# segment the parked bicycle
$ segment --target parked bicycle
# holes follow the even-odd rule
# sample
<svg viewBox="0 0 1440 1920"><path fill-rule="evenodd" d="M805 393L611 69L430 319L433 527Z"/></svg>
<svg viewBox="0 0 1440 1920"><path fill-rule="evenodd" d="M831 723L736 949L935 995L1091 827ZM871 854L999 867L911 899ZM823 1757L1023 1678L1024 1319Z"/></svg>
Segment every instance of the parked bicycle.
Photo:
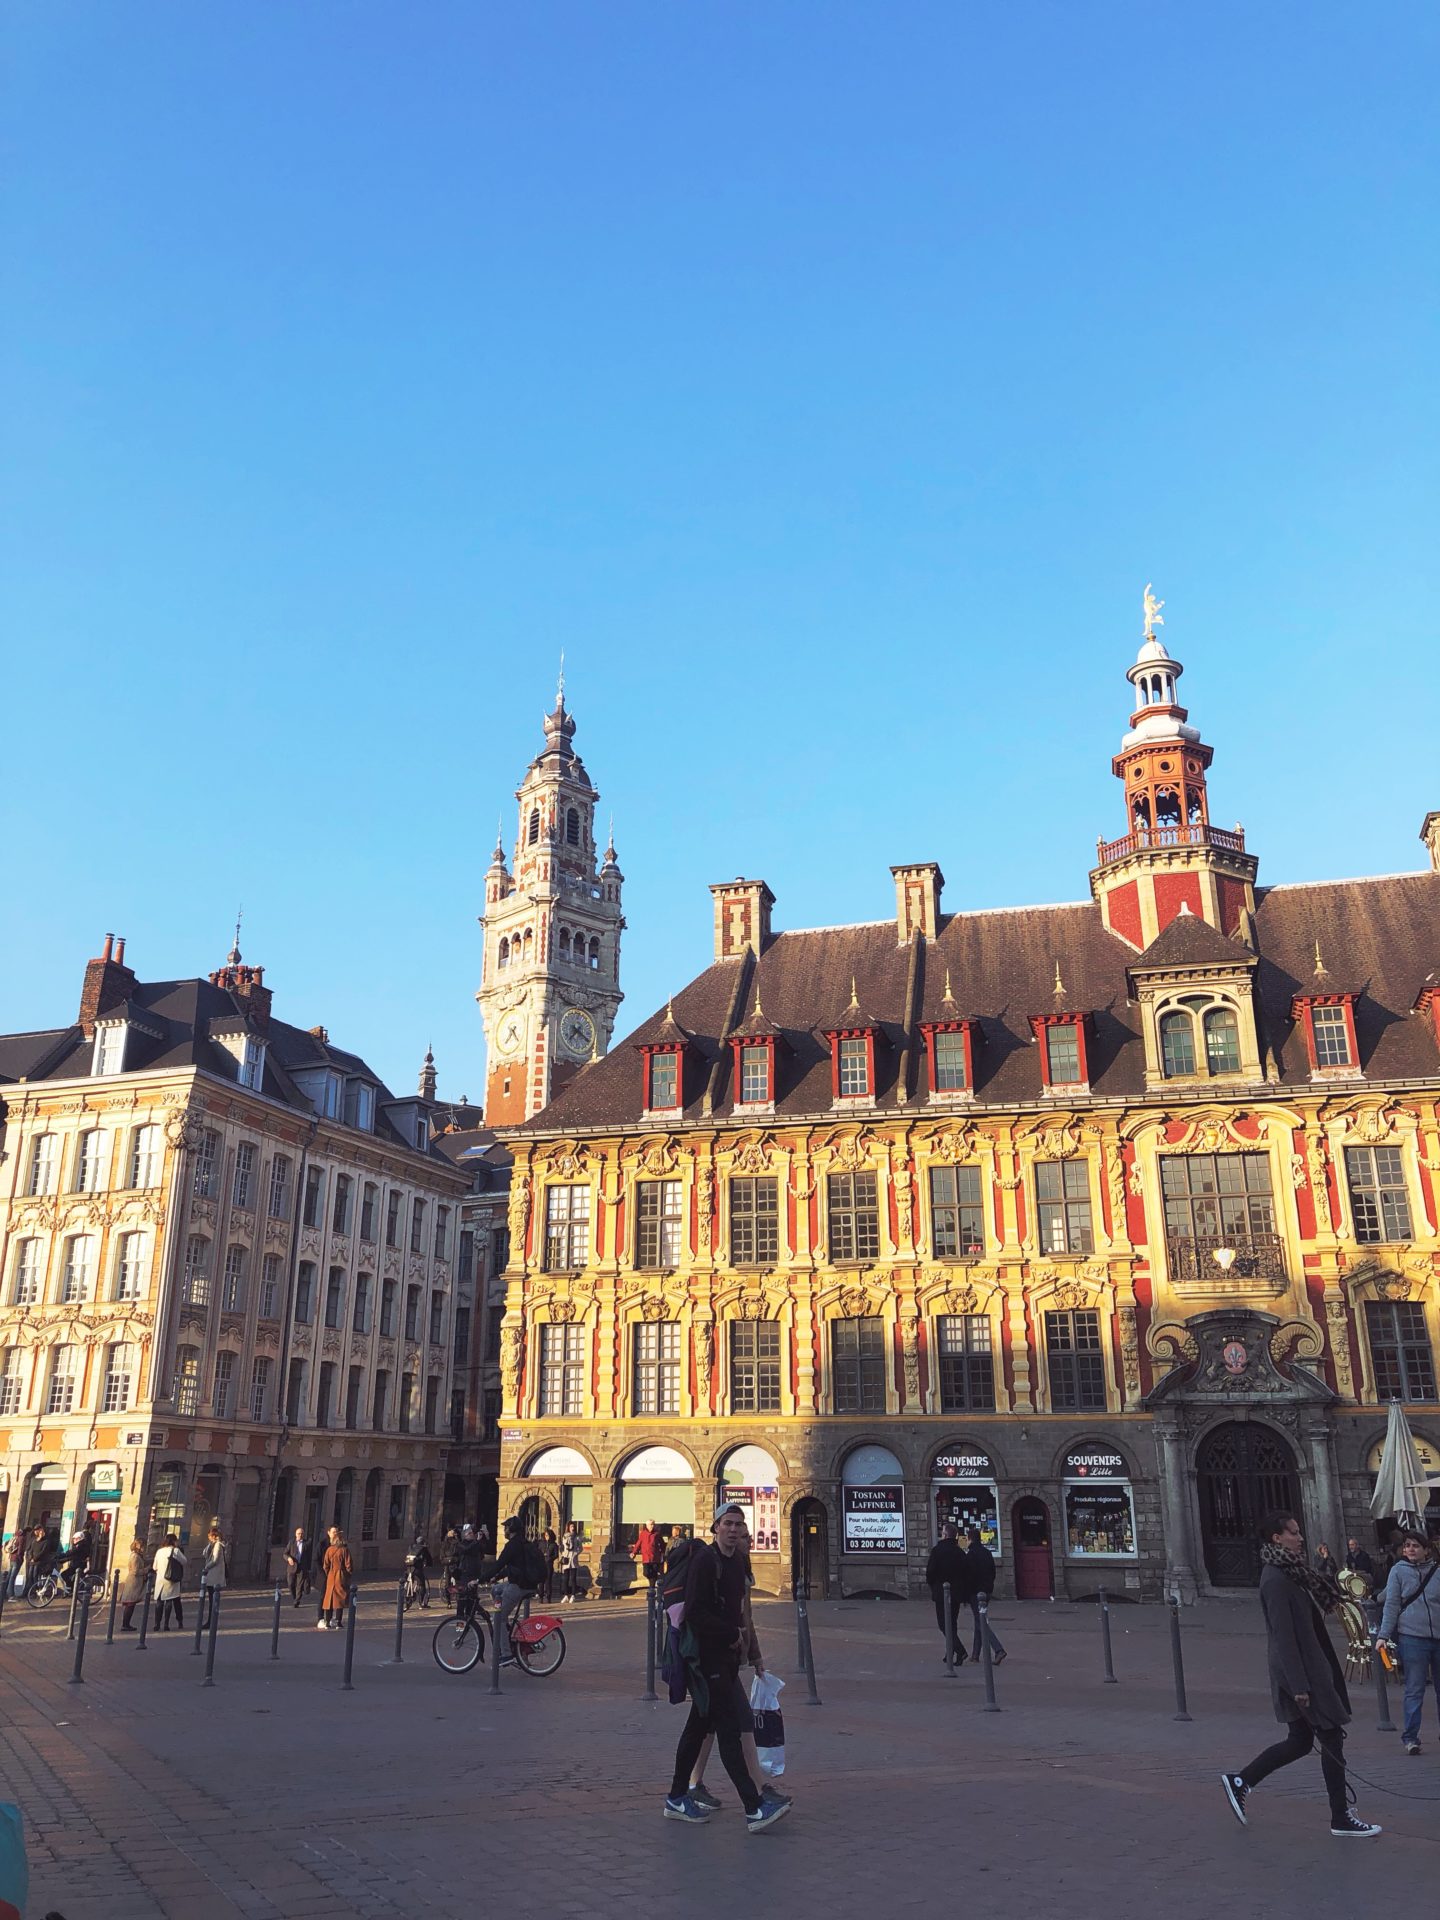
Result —
<svg viewBox="0 0 1440 1920"><path fill-rule="evenodd" d="M485 1629L495 1632L495 1615L482 1604L478 1582L461 1593L456 1614L438 1623L431 1646L436 1661L445 1671L458 1674L470 1671L485 1656ZM566 1641L560 1621L553 1615L540 1614L511 1622L509 1640L517 1666L535 1677L545 1677L557 1672L566 1655Z"/></svg>

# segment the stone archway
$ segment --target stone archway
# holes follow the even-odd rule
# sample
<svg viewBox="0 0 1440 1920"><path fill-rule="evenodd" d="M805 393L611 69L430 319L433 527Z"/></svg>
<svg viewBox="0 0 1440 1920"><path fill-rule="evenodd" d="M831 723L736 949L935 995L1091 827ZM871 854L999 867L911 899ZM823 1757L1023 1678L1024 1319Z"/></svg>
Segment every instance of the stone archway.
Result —
<svg viewBox="0 0 1440 1920"><path fill-rule="evenodd" d="M1295 1453L1281 1434L1260 1420L1226 1421L1206 1432L1196 1448L1195 1465L1202 1556L1209 1583L1218 1588L1257 1586L1260 1572L1259 1521L1269 1512L1300 1509L1300 1494Z"/></svg>

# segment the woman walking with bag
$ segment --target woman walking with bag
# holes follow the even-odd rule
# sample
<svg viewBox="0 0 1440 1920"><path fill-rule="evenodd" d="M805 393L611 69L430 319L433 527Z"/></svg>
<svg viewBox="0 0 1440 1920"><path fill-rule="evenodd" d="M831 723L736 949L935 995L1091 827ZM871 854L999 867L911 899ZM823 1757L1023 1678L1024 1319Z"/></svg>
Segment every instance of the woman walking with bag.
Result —
<svg viewBox="0 0 1440 1920"><path fill-rule="evenodd" d="M121 1632L137 1631L132 1624L135 1607L143 1599L150 1568L148 1551L145 1541L137 1535L129 1548L126 1571L121 1583L120 1598L122 1613Z"/></svg>
<svg viewBox="0 0 1440 1920"><path fill-rule="evenodd" d="M228 1550L217 1522L210 1527L204 1552L200 1578L202 1623L207 1621L214 1605L214 1594L226 1588L228 1572Z"/></svg>
<svg viewBox="0 0 1440 1920"><path fill-rule="evenodd" d="M325 1579L323 1598L323 1617L317 1624L318 1630L337 1630L348 1602L353 1570L352 1556L339 1527L329 1529L329 1541L322 1562Z"/></svg>
<svg viewBox="0 0 1440 1920"><path fill-rule="evenodd" d="M577 1523L571 1522L566 1528L560 1544L559 1562L562 1580L562 1605L573 1604L577 1594L583 1542Z"/></svg>
<svg viewBox="0 0 1440 1920"><path fill-rule="evenodd" d="M1401 1558L1393 1567L1386 1582L1379 1638L1394 1646L1398 1631L1398 1650L1404 1672L1404 1720L1400 1739L1407 1755L1421 1754L1420 1736L1427 1685L1434 1686L1440 1707L1440 1579L1435 1544L1409 1529L1402 1534Z"/></svg>
<svg viewBox="0 0 1440 1920"><path fill-rule="evenodd" d="M1349 1809L1343 1752L1344 1728L1351 1716L1344 1675L1323 1618L1341 1599L1336 1583L1306 1565L1302 1532L1296 1517L1279 1511L1267 1517L1260 1530L1262 1566L1259 1593L1267 1631L1269 1668L1275 1717L1287 1726L1286 1738L1263 1751L1244 1770L1220 1776L1229 1805L1242 1826L1248 1824L1246 1802L1252 1790L1273 1772L1304 1757L1319 1742L1322 1772L1330 1805L1330 1831L1334 1837L1378 1837L1382 1828L1361 1820Z"/></svg>
<svg viewBox="0 0 1440 1920"><path fill-rule="evenodd" d="M184 1628L181 1593L187 1558L180 1549L177 1535L172 1532L167 1534L155 1555L153 1565L156 1584L155 1590L157 1631L165 1632L171 1615L178 1630Z"/></svg>

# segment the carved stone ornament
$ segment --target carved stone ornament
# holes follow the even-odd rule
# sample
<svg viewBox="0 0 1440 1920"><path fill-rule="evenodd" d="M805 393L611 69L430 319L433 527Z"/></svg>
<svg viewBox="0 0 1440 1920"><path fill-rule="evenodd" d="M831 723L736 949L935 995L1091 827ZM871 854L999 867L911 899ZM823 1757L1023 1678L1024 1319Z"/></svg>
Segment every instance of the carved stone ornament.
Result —
<svg viewBox="0 0 1440 1920"><path fill-rule="evenodd" d="M306 1227L301 1229L300 1250L302 1254L311 1255L319 1259L322 1253L322 1244L320 1231L316 1228Z"/></svg>
<svg viewBox="0 0 1440 1920"><path fill-rule="evenodd" d="M773 1165L773 1137L766 1134L737 1148L731 1159L732 1172L741 1175L752 1175L768 1173Z"/></svg>
<svg viewBox="0 0 1440 1920"><path fill-rule="evenodd" d="M216 1223L217 1211L214 1203L211 1199L195 1197L191 1199L189 1215L191 1225L208 1225L212 1226Z"/></svg>
<svg viewBox="0 0 1440 1920"><path fill-rule="evenodd" d="M709 1400L714 1351L714 1328L709 1322L696 1325L693 1329L693 1345L698 1393L703 1404Z"/></svg>
<svg viewBox="0 0 1440 1920"><path fill-rule="evenodd" d="M946 1309L949 1313L956 1315L969 1315L974 1313L978 1305L978 1296L976 1287L969 1280L952 1283L943 1296Z"/></svg>
<svg viewBox="0 0 1440 1920"><path fill-rule="evenodd" d="M501 1369L503 1394L507 1405L513 1406L517 1397L523 1352L523 1329L517 1325L501 1327Z"/></svg>
<svg viewBox="0 0 1440 1920"><path fill-rule="evenodd" d="M1086 1308L1090 1303L1090 1293L1088 1288L1073 1280L1057 1286L1052 1298L1056 1309L1062 1311L1073 1311Z"/></svg>
<svg viewBox="0 0 1440 1920"><path fill-rule="evenodd" d="M391 1341L382 1341L377 1352L377 1364L383 1368L393 1370L396 1363L397 1354L395 1344Z"/></svg>
<svg viewBox="0 0 1440 1920"><path fill-rule="evenodd" d="M1293 1186L1297 1191L1305 1188L1308 1183L1308 1178L1305 1157L1301 1152L1293 1152L1290 1156L1290 1174Z"/></svg>
<svg viewBox="0 0 1440 1920"><path fill-rule="evenodd" d="M637 1170L641 1175L653 1178L671 1177L679 1172L681 1164L679 1149L673 1137L667 1136L661 1140L649 1142L640 1152L637 1161Z"/></svg>
<svg viewBox="0 0 1440 1920"><path fill-rule="evenodd" d="M330 1242L329 1257L330 1264L348 1264L349 1256L349 1241L344 1235L332 1234Z"/></svg>
<svg viewBox="0 0 1440 1920"><path fill-rule="evenodd" d="M699 1246L702 1253L708 1253L711 1249L716 1201L716 1178L713 1168L707 1166L697 1172L696 1183L697 1222Z"/></svg>
<svg viewBox="0 0 1440 1920"><path fill-rule="evenodd" d="M279 1341L278 1328L271 1324L261 1323L257 1328L254 1338L254 1343L257 1349L263 1349L272 1353L278 1351Z"/></svg>
<svg viewBox="0 0 1440 1920"><path fill-rule="evenodd" d="M1261 1143L1258 1139L1245 1136L1235 1131L1232 1119L1249 1117L1238 1112L1233 1116L1206 1116L1193 1121L1185 1136L1165 1151L1189 1154L1212 1154L1238 1150L1254 1152Z"/></svg>
<svg viewBox="0 0 1440 1920"><path fill-rule="evenodd" d="M197 1147L201 1138L202 1128L198 1119L186 1109L172 1113L166 1120L164 1130L167 1144L173 1150Z"/></svg>
<svg viewBox="0 0 1440 1920"><path fill-rule="evenodd" d="M509 1202L509 1231L515 1259L522 1260L530 1213L532 1190L531 1179L528 1173L512 1185Z"/></svg>
<svg viewBox="0 0 1440 1920"><path fill-rule="evenodd" d="M549 1318L552 1322L562 1324L572 1322L576 1318L578 1309L574 1301L567 1298L557 1298L550 1303Z"/></svg>
<svg viewBox="0 0 1440 1920"><path fill-rule="evenodd" d="M903 1340L902 1352L906 1402L907 1406L918 1407L920 1400L919 1322L911 1317L905 1321L902 1328Z"/></svg>
<svg viewBox="0 0 1440 1920"><path fill-rule="evenodd" d="M1415 1121L1415 1116L1393 1101L1376 1105L1367 1105L1352 1109L1345 1116L1347 1132L1351 1139L1364 1144L1375 1145L1391 1141L1397 1124L1405 1120Z"/></svg>
<svg viewBox="0 0 1440 1920"><path fill-rule="evenodd" d="M1182 1322L1164 1321L1152 1325L1147 1336L1147 1348L1152 1358L1158 1362L1172 1366L1194 1361L1198 1356L1198 1345L1194 1336Z"/></svg>
<svg viewBox="0 0 1440 1920"><path fill-rule="evenodd" d="M1397 1274L1389 1274L1374 1281L1374 1291L1377 1298L1388 1301L1407 1301L1411 1298L1412 1283L1408 1278Z"/></svg>
<svg viewBox="0 0 1440 1920"><path fill-rule="evenodd" d="M338 1359L342 1351L342 1339L338 1331L330 1330L323 1335L321 1352L325 1359Z"/></svg>
<svg viewBox="0 0 1440 1920"><path fill-rule="evenodd" d="M860 1318L868 1315L870 1307L870 1295L866 1289L856 1286L843 1287L838 1296L838 1303L842 1317L851 1318Z"/></svg>
<svg viewBox="0 0 1440 1920"><path fill-rule="evenodd" d="M364 1363L368 1357L368 1340L363 1336L356 1335L351 1338L350 1353L351 1361L355 1363Z"/></svg>
<svg viewBox="0 0 1440 1920"><path fill-rule="evenodd" d="M1116 1316L1124 1382L1127 1397L1132 1398L1139 1394L1141 1386L1139 1353L1137 1311L1133 1306L1122 1306L1117 1309Z"/></svg>
<svg viewBox="0 0 1440 1920"><path fill-rule="evenodd" d="M829 1143L832 1169L842 1171L861 1171L871 1168L876 1137L870 1130L862 1128L853 1134L831 1134Z"/></svg>
<svg viewBox="0 0 1440 1920"><path fill-rule="evenodd" d="M767 1318L767 1304L763 1295L758 1291L743 1293L735 1303L734 1310L737 1318L751 1321L758 1321Z"/></svg>
<svg viewBox="0 0 1440 1920"><path fill-rule="evenodd" d="M651 1294L646 1297L641 1304L640 1317L647 1322L659 1322L667 1320L670 1316L670 1308L664 1298Z"/></svg>
<svg viewBox="0 0 1440 1920"><path fill-rule="evenodd" d="M1294 1317L1285 1320L1275 1328L1270 1337L1270 1350L1273 1360L1282 1364L1288 1360L1312 1361L1320 1358L1324 1353L1325 1337L1320 1327L1307 1318ZM1343 1317L1344 1308L1340 1303L1331 1303L1339 1306Z"/></svg>
<svg viewBox="0 0 1440 1920"><path fill-rule="evenodd" d="M978 1153L976 1132L973 1126L963 1121L936 1128L923 1143L926 1151L936 1160L948 1165L973 1161Z"/></svg>
<svg viewBox="0 0 1440 1920"><path fill-rule="evenodd" d="M558 1143L548 1154L548 1168L550 1177L558 1183L573 1184L582 1179L588 1170L590 1156L582 1142Z"/></svg>
<svg viewBox="0 0 1440 1920"><path fill-rule="evenodd" d="M288 1224L280 1219L272 1218L267 1220L264 1239L267 1247L283 1248L288 1244L289 1232Z"/></svg>
<svg viewBox="0 0 1440 1920"><path fill-rule="evenodd" d="M1173 1401L1251 1401L1330 1404L1337 1398L1328 1385L1302 1365L1282 1372L1272 1352L1272 1339L1290 1325L1258 1310L1237 1307L1214 1309L1191 1316L1184 1326L1194 1337L1198 1349L1193 1365L1169 1372L1146 1400L1151 1407ZM1311 1322L1301 1322L1296 1337L1303 1332L1307 1339L1324 1340Z"/></svg>
<svg viewBox="0 0 1440 1920"><path fill-rule="evenodd" d="M310 1353L313 1342L313 1336L312 1329L307 1326L296 1326L293 1332L293 1344L296 1352L302 1354Z"/></svg>

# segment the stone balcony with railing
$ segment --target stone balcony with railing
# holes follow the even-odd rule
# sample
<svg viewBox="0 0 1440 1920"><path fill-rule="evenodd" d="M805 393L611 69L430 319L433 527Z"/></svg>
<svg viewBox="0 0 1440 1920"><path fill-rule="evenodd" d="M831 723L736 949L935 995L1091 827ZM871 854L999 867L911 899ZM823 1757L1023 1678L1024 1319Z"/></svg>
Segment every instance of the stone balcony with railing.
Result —
<svg viewBox="0 0 1440 1920"><path fill-rule="evenodd" d="M1097 840L1097 865L1104 866L1142 851L1171 848L1210 847L1233 853L1245 854L1244 829L1226 830L1203 823L1138 828L1132 833L1112 841Z"/></svg>
<svg viewBox="0 0 1440 1920"><path fill-rule="evenodd" d="M1167 1236L1166 1245L1168 1271L1172 1285L1202 1289L1211 1294L1280 1292L1289 1284L1284 1243L1280 1234L1260 1230L1207 1235ZM1228 1250L1236 1256L1227 1265L1216 1259L1216 1253Z"/></svg>

